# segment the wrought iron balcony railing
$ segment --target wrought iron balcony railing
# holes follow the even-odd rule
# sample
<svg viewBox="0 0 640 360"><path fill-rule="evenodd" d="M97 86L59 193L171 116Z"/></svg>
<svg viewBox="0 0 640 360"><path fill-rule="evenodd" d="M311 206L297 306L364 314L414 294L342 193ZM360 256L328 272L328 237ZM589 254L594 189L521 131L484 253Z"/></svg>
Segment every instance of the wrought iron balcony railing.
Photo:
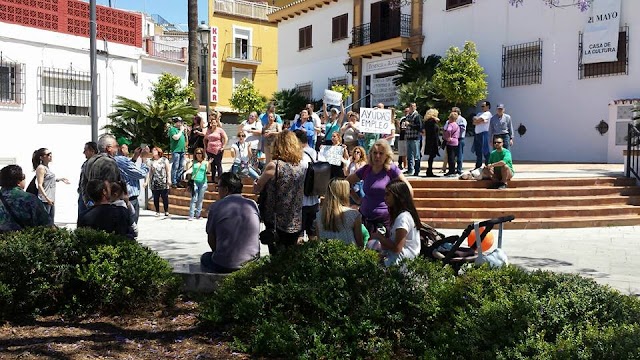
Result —
<svg viewBox="0 0 640 360"><path fill-rule="evenodd" d="M156 42L151 39L146 39L143 43L145 52L150 56L163 59L168 60L183 62L187 62L187 48L181 47L177 47L164 44Z"/></svg>
<svg viewBox="0 0 640 360"><path fill-rule="evenodd" d="M398 37L411 37L411 15L407 14L401 14L399 19L384 19L377 23L366 23L352 28L352 40L351 47L362 46Z"/></svg>
<svg viewBox="0 0 640 360"><path fill-rule="evenodd" d="M221 13L263 20L268 20L267 15L279 9L278 7L270 6L265 3L254 2L242 0L214 0L214 11L217 13Z"/></svg>
<svg viewBox="0 0 640 360"><path fill-rule="evenodd" d="M223 57L226 61L230 61L242 63L260 64L262 61L262 47L252 46L245 46L241 44L231 43L226 43Z"/></svg>

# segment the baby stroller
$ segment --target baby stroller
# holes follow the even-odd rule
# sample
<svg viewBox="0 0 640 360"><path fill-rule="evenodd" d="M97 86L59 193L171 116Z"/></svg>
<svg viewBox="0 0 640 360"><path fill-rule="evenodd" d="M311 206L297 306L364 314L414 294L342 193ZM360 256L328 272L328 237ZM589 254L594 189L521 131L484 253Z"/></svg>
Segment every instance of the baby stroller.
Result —
<svg viewBox="0 0 640 360"><path fill-rule="evenodd" d="M508 264L507 256L502 249L502 240L504 223L513 221L515 217L511 215L506 216L473 223L466 228L461 235L450 236L436 241L427 247L424 255L443 263L451 265L457 275L464 264L469 263L482 264L487 262L493 267L497 267ZM483 254L483 251L476 251L479 245L482 250L482 243L489 232L493 229L495 225L499 225L497 248L488 254ZM480 241L475 241L472 246L468 247L460 246L467 239L473 231L475 235L475 239L480 239ZM485 230L480 231L481 227Z"/></svg>

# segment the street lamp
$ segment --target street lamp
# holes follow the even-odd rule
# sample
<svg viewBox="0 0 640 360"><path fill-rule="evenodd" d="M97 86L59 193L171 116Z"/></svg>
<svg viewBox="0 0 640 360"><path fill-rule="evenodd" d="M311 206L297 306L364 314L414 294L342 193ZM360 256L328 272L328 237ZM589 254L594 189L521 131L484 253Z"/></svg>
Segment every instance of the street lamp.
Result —
<svg viewBox="0 0 640 360"><path fill-rule="evenodd" d="M413 54L411 50L408 48L406 48L402 53L403 59L404 61L408 61L412 59L413 58Z"/></svg>
<svg viewBox="0 0 640 360"><path fill-rule="evenodd" d="M211 28L202 21L197 30L201 51L203 67L203 75L200 77L202 82L204 79L206 92L205 98L206 116L206 121L208 121L209 116L210 97L210 86L208 72L208 58L209 46L210 34Z"/></svg>
<svg viewBox="0 0 640 360"><path fill-rule="evenodd" d="M350 74L352 74L354 69L354 66L351 58L350 58L342 65L345 67L345 71Z"/></svg>

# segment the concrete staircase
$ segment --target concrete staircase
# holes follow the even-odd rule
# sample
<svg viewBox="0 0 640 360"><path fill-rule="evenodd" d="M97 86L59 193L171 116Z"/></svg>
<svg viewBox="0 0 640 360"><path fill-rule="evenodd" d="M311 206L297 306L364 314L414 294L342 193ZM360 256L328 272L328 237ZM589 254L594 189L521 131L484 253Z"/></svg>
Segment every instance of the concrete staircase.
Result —
<svg viewBox="0 0 640 360"><path fill-rule="evenodd" d="M507 224L507 228L520 229L590 227L640 225L640 187L636 186L633 179L609 177L579 178L515 179L509 183L509 188L504 190L488 190L488 181L465 181L447 178L429 179L410 179L414 192L414 200L420 216L423 220L437 228L462 229L475 220L481 220L511 214L516 217L515 221ZM184 189L172 189L170 193L170 213L184 216L188 216L190 193ZM209 185L203 205L203 216L206 216L208 206L218 198L213 185ZM251 194L252 182L248 178L245 182L245 196L256 199L255 195ZM154 209L151 201L148 208Z"/></svg>

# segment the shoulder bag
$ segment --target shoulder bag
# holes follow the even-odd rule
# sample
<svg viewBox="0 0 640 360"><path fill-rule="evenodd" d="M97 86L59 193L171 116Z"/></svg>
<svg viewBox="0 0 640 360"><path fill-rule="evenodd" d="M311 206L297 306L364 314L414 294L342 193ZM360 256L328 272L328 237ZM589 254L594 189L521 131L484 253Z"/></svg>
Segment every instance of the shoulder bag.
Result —
<svg viewBox="0 0 640 360"><path fill-rule="evenodd" d="M276 210L275 201L277 201L278 195L278 187L277 183L278 173L278 163L276 159L276 168L274 182L274 187L275 189L274 198L273 219L272 227L268 227L259 234L259 238L261 243L265 245L275 244L278 240L278 236L276 228ZM261 202L259 209L260 213L266 212L266 201L267 187L265 184L265 189L261 192L259 201ZM268 226L266 222L265 221L265 226Z"/></svg>

